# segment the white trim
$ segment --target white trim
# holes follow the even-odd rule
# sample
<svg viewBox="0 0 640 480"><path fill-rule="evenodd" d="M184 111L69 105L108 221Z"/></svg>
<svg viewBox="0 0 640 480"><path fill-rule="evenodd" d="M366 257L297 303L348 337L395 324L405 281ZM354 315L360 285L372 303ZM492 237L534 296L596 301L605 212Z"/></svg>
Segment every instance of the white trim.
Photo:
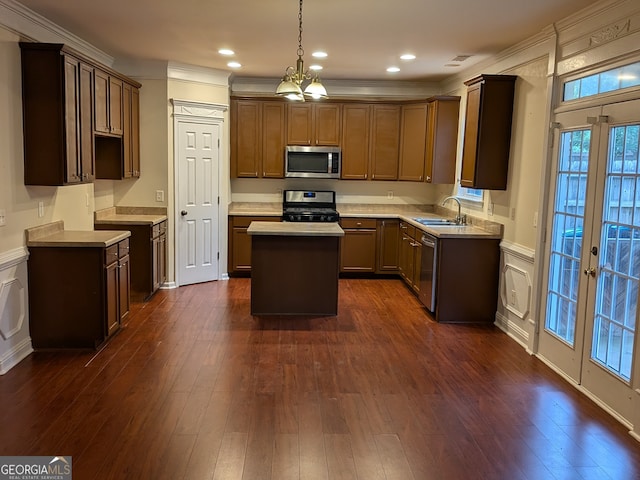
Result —
<svg viewBox="0 0 640 480"><path fill-rule="evenodd" d="M54 43L63 43L83 54L109 67L113 66L114 58L86 41L57 25L44 17L13 0L0 0L0 24L24 38L39 42Z"/></svg>
<svg viewBox="0 0 640 480"><path fill-rule="evenodd" d="M31 340L29 336L11 349L0 358L0 375L4 375L12 368L33 352Z"/></svg>
<svg viewBox="0 0 640 480"><path fill-rule="evenodd" d="M506 273L510 270L524 278L527 286L525 307L522 311L517 309L515 306L509 303L506 288L506 280L503 280L503 287L501 290L500 295L503 307L525 322L530 312L531 306L531 301L532 283L528 271L506 262L502 270L502 275L503 279L506 279Z"/></svg>
<svg viewBox="0 0 640 480"><path fill-rule="evenodd" d="M175 283L177 282L164 282L160 287L160 289L166 290L170 289L174 289L178 287L179 286Z"/></svg>
<svg viewBox="0 0 640 480"><path fill-rule="evenodd" d="M0 271L16 266L19 264L28 260L29 254L29 250L25 247L20 247L6 252L0 253Z"/></svg>
<svg viewBox="0 0 640 480"><path fill-rule="evenodd" d="M173 106L173 115L175 119L174 126L176 121L182 121L202 123L219 123L224 121L224 112L228 110L228 105L218 104L213 104L186 100L174 99L169 100Z"/></svg>
<svg viewBox="0 0 640 480"><path fill-rule="evenodd" d="M514 256L530 263L535 263L535 250L529 248L506 240L501 240L500 247L504 252Z"/></svg>

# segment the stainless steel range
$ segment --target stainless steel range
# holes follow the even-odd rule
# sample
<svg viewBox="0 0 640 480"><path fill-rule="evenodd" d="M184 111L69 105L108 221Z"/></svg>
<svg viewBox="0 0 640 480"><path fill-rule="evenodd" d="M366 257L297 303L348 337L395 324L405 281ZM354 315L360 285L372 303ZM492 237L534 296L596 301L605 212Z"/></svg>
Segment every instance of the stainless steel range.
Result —
<svg viewBox="0 0 640 480"><path fill-rule="evenodd" d="M336 209L336 196L334 191L285 190L283 193L283 221L294 222L339 222L339 215Z"/></svg>

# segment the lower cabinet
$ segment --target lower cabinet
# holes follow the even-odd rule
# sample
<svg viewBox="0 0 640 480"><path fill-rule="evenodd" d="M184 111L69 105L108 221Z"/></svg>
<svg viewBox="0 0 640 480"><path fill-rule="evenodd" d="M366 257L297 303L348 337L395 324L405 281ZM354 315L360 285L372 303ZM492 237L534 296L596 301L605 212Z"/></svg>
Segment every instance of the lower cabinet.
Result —
<svg viewBox="0 0 640 480"><path fill-rule="evenodd" d="M421 261L422 245L420 241L421 235L421 231L408 223L400 222L399 226L400 232L399 259L399 272L401 276L407 284L416 293L420 292L420 281Z"/></svg>
<svg viewBox="0 0 640 480"><path fill-rule="evenodd" d="M377 222L377 260L376 273L383 274L391 274L398 273L399 247L399 219L379 219Z"/></svg>
<svg viewBox="0 0 640 480"><path fill-rule="evenodd" d="M129 238L108 247L73 246L69 247L29 247L28 273L29 277L29 311L30 333L33 347L37 349L81 348L97 348L119 329L122 319L129 313Z"/></svg>
<svg viewBox="0 0 640 480"><path fill-rule="evenodd" d="M94 229L99 230L127 230L131 232L130 245L131 296L134 301L144 301L149 299L162 285L166 280L166 272L167 244L166 240L167 220L152 225L146 222L139 224L105 223L95 224Z"/></svg>
<svg viewBox="0 0 640 480"><path fill-rule="evenodd" d="M281 216L229 216L228 221L228 273L237 275L248 274L251 270L251 237L247 234L247 230L252 221L266 221L281 222Z"/></svg>
<svg viewBox="0 0 640 480"><path fill-rule="evenodd" d="M340 272L374 273L376 269L377 225L376 219L356 218L341 218L340 224L345 234L341 239Z"/></svg>

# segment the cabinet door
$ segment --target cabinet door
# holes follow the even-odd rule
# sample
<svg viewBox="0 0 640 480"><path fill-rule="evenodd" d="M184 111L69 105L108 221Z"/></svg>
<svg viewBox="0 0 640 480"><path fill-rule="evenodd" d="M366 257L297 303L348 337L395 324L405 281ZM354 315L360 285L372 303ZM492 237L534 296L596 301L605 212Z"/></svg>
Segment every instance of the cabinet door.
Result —
<svg viewBox="0 0 640 480"><path fill-rule="evenodd" d="M372 112L371 143L371 180L397 180L398 176L398 164L400 129L400 106L392 105L374 105Z"/></svg>
<svg viewBox="0 0 640 480"><path fill-rule="evenodd" d="M312 145L312 137L313 105L308 103L302 104L289 104L287 110L288 110L287 119L287 145Z"/></svg>
<svg viewBox="0 0 640 480"><path fill-rule="evenodd" d="M107 309L106 316L106 335L110 336L118 329L120 324L119 307L118 264L116 260L106 267L105 271L106 281L106 305Z"/></svg>
<svg viewBox="0 0 640 480"><path fill-rule="evenodd" d="M132 130L131 115L132 87L126 83L123 87L123 162L122 160L123 168L123 177L128 178L132 177L133 173L131 139Z"/></svg>
<svg viewBox="0 0 640 480"><path fill-rule="evenodd" d="M139 89L135 87L132 87L131 98L131 127L130 142L131 158L132 176L138 178L140 177L140 125L139 114L140 110L139 101Z"/></svg>
<svg viewBox="0 0 640 480"><path fill-rule="evenodd" d="M432 183L455 184L455 175L460 97L442 97L428 101L427 129L425 159L425 181Z"/></svg>
<svg viewBox="0 0 640 480"><path fill-rule="evenodd" d="M370 105L351 104L347 104L343 106L342 114L343 118L342 125L342 146L341 150L342 158L342 166L341 179L368 179L370 128L370 113L371 109Z"/></svg>
<svg viewBox="0 0 640 480"><path fill-rule="evenodd" d="M79 68L79 61L71 56L64 56L65 68L65 96L66 158L66 183L77 183L82 181L81 175L80 154L80 128L79 105L80 101Z"/></svg>
<svg viewBox="0 0 640 480"><path fill-rule="evenodd" d="M427 104L422 104L402 105L401 134L400 157L398 175L398 180L415 181L423 181L425 158L425 146L427 122Z"/></svg>
<svg viewBox="0 0 640 480"><path fill-rule="evenodd" d="M235 102L235 116L233 129L235 133L234 147L234 173L236 177L247 177L258 178L258 165L261 154L261 118L260 114L261 108L261 103L257 101L250 101L240 100Z"/></svg>
<svg viewBox="0 0 640 480"><path fill-rule="evenodd" d="M284 168L285 138L285 104L280 102L264 102L262 106L262 177L267 178L284 178Z"/></svg>
<svg viewBox="0 0 640 480"><path fill-rule="evenodd" d="M119 317L120 323L129 312L130 304L130 258L127 254L127 256L120 258L118 262L118 273Z"/></svg>
<svg viewBox="0 0 640 480"><path fill-rule="evenodd" d="M94 70L91 66L81 62L79 65L79 78L80 84L79 97L80 147L79 155L80 175L83 181L93 181L95 177L94 143L93 128L93 97L94 85L93 87Z"/></svg>
<svg viewBox="0 0 640 480"><path fill-rule="evenodd" d="M159 288L163 285L166 280L167 276L167 249L166 234L161 234L159 241L159 261L157 266L158 270Z"/></svg>
<svg viewBox="0 0 640 480"><path fill-rule="evenodd" d="M475 186L475 179L476 159L478 144L478 139L479 121L481 105L481 84L476 84L468 88L467 95L467 100L465 118L465 128L461 174L461 178L460 182L461 186L472 188Z"/></svg>
<svg viewBox="0 0 640 480"><path fill-rule="evenodd" d="M340 146L341 121L341 104L313 104L314 116L314 144L322 146Z"/></svg>
<svg viewBox="0 0 640 480"><path fill-rule="evenodd" d="M412 245L413 249L413 260L412 277L411 285L414 292L419 293L420 291L420 275L421 271L422 249L422 245L418 240L414 240Z"/></svg>
<svg viewBox="0 0 640 480"><path fill-rule="evenodd" d="M406 283L410 284L412 283L413 261L413 255L412 238L402 231L400 234L399 257L399 273Z"/></svg>
<svg viewBox="0 0 640 480"><path fill-rule="evenodd" d="M377 229L378 255L376 272L380 273L398 272L399 246L399 221L395 219L385 219L377 221Z"/></svg>
<svg viewBox="0 0 640 480"><path fill-rule="evenodd" d="M232 262L231 269L236 272L249 271L251 270L251 239L247 232L247 227L234 227L232 230L232 241L233 245L232 254Z"/></svg>
<svg viewBox="0 0 640 480"><path fill-rule="evenodd" d="M108 95L109 85L109 76L106 72L96 69L94 75L94 83L95 91L94 100L95 104L94 115L94 128L96 132L103 133L110 133L109 118L109 99Z"/></svg>
<svg viewBox="0 0 640 480"><path fill-rule="evenodd" d="M109 102L109 111L110 133L117 135L123 135L123 82L117 78L109 76L109 88L108 92Z"/></svg>

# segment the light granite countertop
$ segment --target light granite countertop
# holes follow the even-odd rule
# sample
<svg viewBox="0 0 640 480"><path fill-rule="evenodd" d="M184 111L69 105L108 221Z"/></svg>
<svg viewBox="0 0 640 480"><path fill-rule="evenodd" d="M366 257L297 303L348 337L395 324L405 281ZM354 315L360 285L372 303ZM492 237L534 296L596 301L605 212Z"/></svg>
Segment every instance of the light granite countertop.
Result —
<svg viewBox="0 0 640 480"><path fill-rule="evenodd" d="M338 204L336 208L341 217L348 218L386 218L397 219L406 222L420 230L440 238L474 238L501 239L503 235L503 224L492 222L471 216L467 216L467 225L425 226L414 220L414 218L451 218L456 215L453 211L437 205L397 204ZM228 214L232 216L282 216L282 203L266 203L235 202L230 204Z"/></svg>
<svg viewBox="0 0 640 480"><path fill-rule="evenodd" d="M247 230L247 234L252 235L275 236L312 236L316 237L323 236L332 236L330 237L344 236L344 232L338 223L328 222L268 222L252 221Z"/></svg>
<svg viewBox="0 0 640 480"><path fill-rule="evenodd" d="M108 247L130 237L131 233L129 231L93 230L89 231L69 230L64 230L64 221L58 221L25 230L27 247Z"/></svg>
<svg viewBox="0 0 640 480"><path fill-rule="evenodd" d="M155 225L167 220L166 208L162 207L112 207L100 210L94 212L94 225L109 224L134 225Z"/></svg>

